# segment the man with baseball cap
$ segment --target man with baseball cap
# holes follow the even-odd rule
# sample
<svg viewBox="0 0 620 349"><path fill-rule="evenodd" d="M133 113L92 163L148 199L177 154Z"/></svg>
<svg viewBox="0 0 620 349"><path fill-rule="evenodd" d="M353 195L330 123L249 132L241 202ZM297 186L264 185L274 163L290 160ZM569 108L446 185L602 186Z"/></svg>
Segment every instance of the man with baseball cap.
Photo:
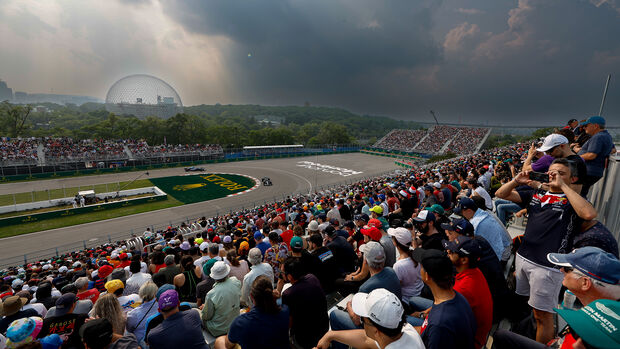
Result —
<svg viewBox="0 0 620 349"><path fill-rule="evenodd" d="M574 162L577 168L578 175L578 179L575 183L581 185L587 176L587 167L582 157L573 152L573 151L570 147L569 141L565 136L555 133L546 137L542 146L537 149L539 151L550 155L555 159L564 158ZM541 183L535 182L529 184L532 186L537 186ZM546 188L547 184L543 182L543 188Z"/></svg>
<svg viewBox="0 0 620 349"><path fill-rule="evenodd" d="M590 304L602 300L617 301L620 297L620 261L615 256L596 247L589 246L573 250L569 254L550 253L546 256L551 263L561 268L564 274L563 285L577 297L581 304ZM542 344L512 332L502 330L497 332L493 335L495 343L500 343L499 348L522 348L526 347L539 348L547 347ZM572 344L576 339L572 334L561 330L559 337L552 341L562 343L562 348L572 348ZM559 309L555 309L557 313L564 317ZM587 342L596 346L595 343Z"/></svg>
<svg viewBox="0 0 620 349"><path fill-rule="evenodd" d="M184 348L196 348L207 349L209 348L204 339L202 332L200 314L195 311L179 311L179 297L176 290L171 289L162 293L159 297L158 301L159 311L163 316L164 319L162 323L150 331L147 336L147 341L151 349Z"/></svg>
<svg viewBox="0 0 620 349"><path fill-rule="evenodd" d="M318 343L316 349L327 349L332 341L339 342L354 348L368 349L385 348L396 349L405 348L409 349L424 348L422 340L417 331L403 319L404 309L398 297L384 288L380 288L367 293L362 292L355 294L351 302L353 311L360 318L364 329L333 331L328 331Z"/></svg>
<svg viewBox="0 0 620 349"><path fill-rule="evenodd" d="M55 304L56 308L55 312L55 316L46 318L44 319L42 328L38 335L38 338L42 338L50 334L57 334L62 338L64 346L62 347L73 348L79 348L83 346L79 335L79 330L89 316L86 314L75 314L74 311L78 298L74 293L66 293L57 299Z"/></svg>
<svg viewBox="0 0 620 349"><path fill-rule="evenodd" d="M469 221L474 226L474 234L484 237L492 247L500 261L508 259L510 253L511 239L509 234L504 225L501 224L489 211L479 208L471 198L464 197L460 200L458 205L454 208L454 213L461 216Z"/></svg>
<svg viewBox="0 0 620 349"><path fill-rule="evenodd" d="M443 251L443 244L440 242L446 238L445 234L441 232L435 227L436 219L435 214L427 210L421 210L416 217L413 217L412 221L416 228L421 233L418 237L421 241L421 247L428 249L435 249Z"/></svg>
<svg viewBox="0 0 620 349"><path fill-rule="evenodd" d="M604 118L600 116L592 116L582 123L585 127L585 132L591 137L581 148L577 146L573 147L573 151L577 152L585 162L587 170L587 175L584 181L581 190L583 196L587 195L590 187L602 178L604 172L607 159L612 154L612 150L615 150L612 137L605 128L606 123Z"/></svg>
<svg viewBox="0 0 620 349"><path fill-rule="evenodd" d="M385 260L385 253L383 247L377 242L371 241L361 246L359 250L363 253L365 262L368 266L370 278L363 283L359 288L359 292L368 293L377 288L385 288L396 295L400 300L402 293L400 283L398 277L392 268L384 266ZM350 329L361 328L361 323L359 317L353 312L350 301L345 311L337 309L330 314L330 320L331 328L335 330L346 330ZM334 348L342 348L342 345L334 344Z"/></svg>
<svg viewBox="0 0 620 349"><path fill-rule="evenodd" d="M423 282L431 289L434 300L427 304L426 308L431 307L426 316L421 326L422 339L427 349L456 348L475 348L474 341L476 330L476 320L467 299L459 293L454 291L453 286L454 280L453 265L445 252L432 249L415 248L412 256L415 261L423 265L420 271ZM415 312L414 317L424 317L424 313Z"/></svg>
<svg viewBox="0 0 620 349"><path fill-rule="evenodd" d="M481 271L477 268L481 253L480 247L475 239L465 236L460 236L455 239L450 241L444 240L443 243L445 249L456 270L455 283L453 287L455 291L463 295L467 300L476 319L476 327L475 344L476 348L482 348L486 343L487 337L492 325L493 319L493 300L486 280Z"/></svg>

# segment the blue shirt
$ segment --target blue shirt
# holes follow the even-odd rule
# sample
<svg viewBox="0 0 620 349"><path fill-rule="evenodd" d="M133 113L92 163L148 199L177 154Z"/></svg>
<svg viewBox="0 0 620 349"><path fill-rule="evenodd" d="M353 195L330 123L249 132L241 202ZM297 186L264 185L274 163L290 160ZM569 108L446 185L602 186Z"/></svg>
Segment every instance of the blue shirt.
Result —
<svg viewBox="0 0 620 349"><path fill-rule="evenodd" d="M166 319L159 325L149 332L148 338L148 342L151 349L181 348L186 349L192 348L209 349L202 332L200 315L196 311L190 310L188 311L181 311L172 315Z"/></svg>
<svg viewBox="0 0 620 349"><path fill-rule="evenodd" d="M256 248L257 248L262 251L261 252L263 256L264 257L266 250L270 248L271 246L269 243L263 240L259 243L257 243Z"/></svg>
<svg viewBox="0 0 620 349"><path fill-rule="evenodd" d="M141 339L145 336L147 319L154 315L158 315L158 304L156 304L156 298L148 302L142 304L138 307L132 310L127 313L127 322L126 327L129 332L134 334L136 338Z"/></svg>
<svg viewBox="0 0 620 349"><path fill-rule="evenodd" d="M586 160L585 162L588 176L602 177L606 160L614 146L612 138L607 130L602 130L593 136L584 144L579 153L580 156L586 153L593 153L597 154L596 158L592 160Z"/></svg>
<svg viewBox="0 0 620 349"><path fill-rule="evenodd" d="M402 298L400 281L395 271L390 267L385 267L382 271L372 276L361 285L358 292L369 293L376 289L380 288L384 288L386 289L395 295L400 299Z"/></svg>
<svg viewBox="0 0 620 349"><path fill-rule="evenodd" d="M422 339L427 349L441 349L445 348L466 349L474 349L474 340L476 329L476 321L471 308L464 296L455 291L455 297L451 300L443 302L439 304L434 304L428 316L425 320L423 326Z"/></svg>
<svg viewBox="0 0 620 349"><path fill-rule="evenodd" d="M239 316L233 320L228 333L228 338L230 342L237 343L244 349L286 349L290 348L288 335L289 327L289 310L287 306L283 305L281 311L276 314L268 314L254 307L248 312Z"/></svg>
<svg viewBox="0 0 620 349"><path fill-rule="evenodd" d="M511 243L510 237L507 231L500 221L495 219L489 212L481 209L477 209L470 222L475 227L475 235L481 236L485 238L491 246L500 261L502 260L502 255L504 251Z"/></svg>

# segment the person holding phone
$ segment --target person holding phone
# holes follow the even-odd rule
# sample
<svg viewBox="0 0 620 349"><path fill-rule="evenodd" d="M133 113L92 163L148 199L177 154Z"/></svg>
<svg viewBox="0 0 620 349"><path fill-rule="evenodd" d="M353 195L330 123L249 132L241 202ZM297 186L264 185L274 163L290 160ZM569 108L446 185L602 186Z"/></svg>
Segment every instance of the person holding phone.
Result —
<svg viewBox="0 0 620 349"><path fill-rule="evenodd" d="M580 179L575 163L566 159L555 159L549 167L549 190L544 190L540 184L536 189L529 186L532 182L529 171L520 172L515 178L498 189L495 196L526 206L529 216L523 239L516 256L516 293L529 297L528 303L534 310L534 316L537 326L536 340L544 344L553 338L554 333L553 308L556 306L564 274L546 259L547 253L569 253L572 249L572 238L578 233L582 222L596 218L597 213L593 206L578 193L575 183Z"/></svg>

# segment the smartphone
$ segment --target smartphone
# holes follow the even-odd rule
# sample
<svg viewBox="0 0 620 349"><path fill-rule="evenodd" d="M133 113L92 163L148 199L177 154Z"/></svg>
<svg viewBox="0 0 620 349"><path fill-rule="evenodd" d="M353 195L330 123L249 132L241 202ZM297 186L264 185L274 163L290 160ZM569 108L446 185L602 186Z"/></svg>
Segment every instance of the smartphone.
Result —
<svg viewBox="0 0 620 349"><path fill-rule="evenodd" d="M529 179L543 183L549 183L549 176L547 173L537 172L534 171L529 173Z"/></svg>

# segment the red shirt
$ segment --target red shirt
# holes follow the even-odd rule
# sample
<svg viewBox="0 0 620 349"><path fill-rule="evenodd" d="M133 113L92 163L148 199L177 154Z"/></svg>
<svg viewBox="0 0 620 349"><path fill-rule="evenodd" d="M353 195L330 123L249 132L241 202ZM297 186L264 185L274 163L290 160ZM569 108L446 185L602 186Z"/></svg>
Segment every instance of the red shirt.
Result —
<svg viewBox="0 0 620 349"><path fill-rule="evenodd" d="M477 268L471 268L457 274L455 280L454 290L462 294L468 301L472 309L477 324L477 328L475 336L475 341L476 347L480 348L486 345L487 336L492 326L493 314L493 303L490 291L486 280L481 271Z"/></svg>
<svg viewBox="0 0 620 349"><path fill-rule="evenodd" d="M391 197L387 199L388 208L389 212L391 212L397 209L397 205L400 206L400 204L399 200L395 197Z"/></svg>
<svg viewBox="0 0 620 349"><path fill-rule="evenodd" d="M100 294L100 293L97 289L93 288L83 292L79 293L76 295L78 299L83 300L91 300L93 304L96 302Z"/></svg>
<svg viewBox="0 0 620 349"><path fill-rule="evenodd" d="M294 235L292 229L291 231L290 229L285 231L280 235L283 240L287 245L287 246L290 250L290 242L293 236Z"/></svg>

